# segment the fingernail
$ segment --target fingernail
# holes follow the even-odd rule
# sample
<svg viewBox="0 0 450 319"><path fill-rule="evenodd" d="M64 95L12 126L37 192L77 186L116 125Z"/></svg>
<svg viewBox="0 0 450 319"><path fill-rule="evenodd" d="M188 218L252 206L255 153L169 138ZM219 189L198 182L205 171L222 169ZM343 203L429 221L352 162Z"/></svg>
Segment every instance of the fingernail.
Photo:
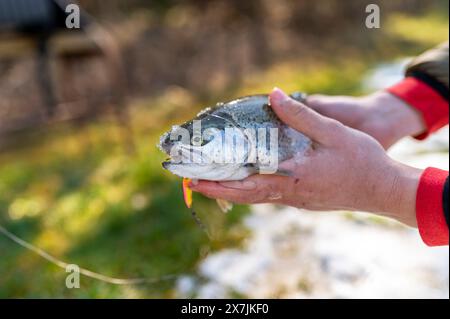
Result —
<svg viewBox="0 0 450 319"><path fill-rule="evenodd" d="M188 184L188 186L190 189L194 189L198 184L198 181L194 182L192 179Z"/></svg>
<svg viewBox="0 0 450 319"><path fill-rule="evenodd" d="M253 181L228 181L224 182L220 182L219 184L227 188L237 189L246 190L252 190L256 188L256 183Z"/></svg>
<svg viewBox="0 0 450 319"><path fill-rule="evenodd" d="M272 101L278 102L282 102L286 100L288 97L282 90L276 87L275 86L270 96Z"/></svg>

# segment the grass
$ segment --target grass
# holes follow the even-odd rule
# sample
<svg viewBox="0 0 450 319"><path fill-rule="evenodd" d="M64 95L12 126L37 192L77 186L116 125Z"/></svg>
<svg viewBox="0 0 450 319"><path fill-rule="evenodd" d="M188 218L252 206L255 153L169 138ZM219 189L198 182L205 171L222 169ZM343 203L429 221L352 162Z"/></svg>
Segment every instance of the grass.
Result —
<svg viewBox="0 0 450 319"><path fill-rule="evenodd" d="M194 222L182 201L180 179L162 170L159 163L165 158L155 147L159 135L172 124L192 117L207 101L199 101L188 92L180 88L169 88L158 97L133 102L131 116L136 151L133 155L125 151L121 132L113 123L103 120L81 126L59 125L33 134L32 138L0 154L0 223L18 235L65 261L114 277L157 277L169 274L195 274L195 266L208 252L238 245L248 234L239 221L250 210L246 206L236 206L229 215L221 214L214 202L196 195L194 199L195 209L212 234L211 241ZM67 289L64 284L66 275L64 271L18 246L5 238L0 237L0 297L135 298L175 297L173 281L140 286L114 286L82 277L80 289ZM364 94L360 84L361 76L373 63L373 57L357 54L353 56L334 56L325 62L312 58L308 61L287 61L273 65L263 72L249 75L242 86L235 91L225 93L229 97L266 92L276 85L289 92L298 90L331 94ZM445 39L449 23L440 16L428 14L421 17L398 15L389 17L386 47L393 48L392 59L401 51L405 41L411 46L421 47L433 45Z"/></svg>
<svg viewBox="0 0 450 319"><path fill-rule="evenodd" d="M238 207L229 216L225 216L216 208L214 203L199 196L195 198L195 208L210 230L213 237L211 242L197 226L184 206L180 190L180 180L163 171L160 166L163 156L154 146L158 135L155 131L146 133L141 139L137 138L137 151L133 156L125 153L119 140L115 138L117 127L106 123L92 123L80 129L67 127L55 128L43 134L37 143L21 150L11 151L1 157L0 180L0 193L1 223L18 235L64 260L113 277L158 277L166 274L191 272L206 249L217 249L229 245L235 245L245 233L235 222L248 208ZM0 297L127 297L169 297L172 292L169 283L138 287L117 287L82 278L82 289L69 290L64 287L66 273L13 243L1 238L0 249L3 253L0 262Z"/></svg>
<svg viewBox="0 0 450 319"><path fill-rule="evenodd" d="M449 34L448 27L444 28L441 26L448 25L448 7L447 9L447 15L442 12L431 12L422 16L410 16L398 13L390 16L386 24L386 28L391 35L405 41L413 42L417 45L427 47L435 45L440 42L448 39Z"/></svg>

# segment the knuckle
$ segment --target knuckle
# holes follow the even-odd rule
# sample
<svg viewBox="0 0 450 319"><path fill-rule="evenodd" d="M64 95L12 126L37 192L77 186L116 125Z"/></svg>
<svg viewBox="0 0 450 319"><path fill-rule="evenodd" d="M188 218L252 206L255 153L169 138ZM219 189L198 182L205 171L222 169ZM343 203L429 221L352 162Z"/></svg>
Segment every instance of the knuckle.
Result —
<svg viewBox="0 0 450 319"><path fill-rule="evenodd" d="M273 183L269 183L264 187L264 191L262 192L261 193L262 196L261 196L260 200L267 201L274 201L280 199L282 196L282 192L278 184Z"/></svg>
<svg viewBox="0 0 450 319"><path fill-rule="evenodd" d="M328 129L333 133L341 133L345 128L345 126L340 122L336 120L330 120L327 125Z"/></svg>
<svg viewBox="0 0 450 319"><path fill-rule="evenodd" d="M344 138L345 136L346 129L345 125L338 121L330 119L326 125L326 128L328 132L328 134L327 134L331 140L339 140Z"/></svg>
<svg viewBox="0 0 450 319"><path fill-rule="evenodd" d="M308 111L308 109L302 105L298 104L292 104L290 110L291 115L295 118L301 118L305 116L305 115Z"/></svg>

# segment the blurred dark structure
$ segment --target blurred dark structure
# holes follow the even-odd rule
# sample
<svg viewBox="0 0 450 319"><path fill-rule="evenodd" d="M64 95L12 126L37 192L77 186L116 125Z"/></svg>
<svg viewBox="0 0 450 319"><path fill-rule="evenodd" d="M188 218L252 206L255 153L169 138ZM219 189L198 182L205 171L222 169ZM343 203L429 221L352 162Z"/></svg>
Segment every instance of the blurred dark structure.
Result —
<svg viewBox="0 0 450 319"><path fill-rule="evenodd" d="M365 8L368 3L378 3L385 13L404 12L420 13L431 7L445 5L446 0L404 0L400 1L380 0L367 1L363 0L323 0L317 1L303 0L153 0L78 0L88 11L102 21L108 22L121 38L121 47L126 65L126 76L129 92L133 96L159 94L169 87L178 86L201 98L214 99L241 86L244 78L281 61L315 57L329 61L337 52L364 51L371 54L382 49L378 44L383 36L384 28L374 32L368 32L364 25L366 15ZM389 14L383 14L381 18L386 18Z"/></svg>
<svg viewBox="0 0 450 319"><path fill-rule="evenodd" d="M114 110L120 120L126 124L125 108L120 106L124 96L132 98L161 95L172 88L180 88L190 95L203 99L216 100L240 87L246 78L281 62L306 60L329 61L338 56L352 57L353 52L382 59L384 55L391 57L392 53L384 46L387 27L369 31L364 27L366 0L343 1L339 0L277 0L86 0L77 1L95 20L84 13L82 31L59 29L65 18L64 6L68 2L60 0L0 0L0 21L10 19L5 10L21 12L17 17L32 9L37 12L27 16L40 21L39 25L26 23L13 32L0 22L0 134L55 120L68 119L88 119L107 110ZM381 22L391 14L400 13L419 14L433 8L443 12L442 8L448 8L448 0L404 0L400 1L372 0L382 8ZM34 72L45 78L45 69L50 70L49 88L35 80ZM411 48L410 54L414 55L425 49L403 40L402 48ZM37 52L40 39L47 39ZM41 91L50 91L46 99ZM21 2L21 9L12 10L11 6L18 7ZM24 38L33 40L31 45Z"/></svg>
<svg viewBox="0 0 450 319"><path fill-rule="evenodd" d="M28 79L35 73L35 84L32 91L22 93L40 96L40 101L29 96L31 104L25 105L19 102L15 106L13 101L6 99L6 103L13 103L8 105L0 102L0 134L34 126L49 122L90 117L101 112L111 105L122 124L127 125L124 99L123 68L119 48L114 38L83 11L80 15L80 28L67 29L66 24L67 13L64 8L74 1L56 0L0 0L0 62L5 62L0 67L0 77L8 72L8 61L12 66L16 60L23 59L28 66L33 66L33 70L26 70ZM90 60L96 60L104 66L97 68L104 73L103 81L92 78L77 79L75 70ZM15 93L20 101L20 87ZM0 91L0 95L8 93ZM40 112L36 105L40 105Z"/></svg>

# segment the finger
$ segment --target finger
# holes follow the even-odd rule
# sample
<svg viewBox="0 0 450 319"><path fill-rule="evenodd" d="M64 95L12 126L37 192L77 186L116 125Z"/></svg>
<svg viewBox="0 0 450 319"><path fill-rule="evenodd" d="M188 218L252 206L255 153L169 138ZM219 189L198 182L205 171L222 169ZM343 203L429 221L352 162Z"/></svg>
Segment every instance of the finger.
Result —
<svg viewBox="0 0 450 319"><path fill-rule="evenodd" d="M318 94L314 94L316 95L311 95L307 96L305 103L307 106L316 111L322 114L328 110L330 106L330 102L327 96Z"/></svg>
<svg viewBox="0 0 450 319"><path fill-rule="evenodd" d="M229 188L222 185L218 182L208 181L199 181L198 184L192 186L191 188L193 191L201 193L207 197L216 199L217 198L223 199L231 202L238 203L253 203L252 199L255 195L250 191L244 191L240 189Z"/></svg>
<svg viewBox="0 0 450 319"><path fill-rule="evenodd" d="M242 181L243 186L253 183L256 185L256 188L251 191L255 200L254 202L260 203L261 202L268 202L273 203L282 202L284 198L288 196L292 190L293 180L291 177L276 175L257 174L253 175ZM246 191L239 187L239 185L235 185L234 182L222 182L221 185L228 187L234 188L242 192ZM238 188L234 187L238 186Z"/></svg>
<svg viewBox="0 0 450 319"><path fill-rule="evenodd" d="M327 141L330 137L337 132L332 132L338 129L340 124L336 121L321 115L305 105L288 97L284 92L277 88L276 87L270 95L270 102L273 109L282 121L291 127L303 133L316 141L321 142Z"/></svg>
<svg viewBox="0 0 450 319"><path fill-rule="evenodd" d="M360 107L357 107L354 99L346 96L332 96L322 95L316 94L318 95L312 95L307 97L305 104L309 107L322 115L335 119L342 122L347 125L352 122L359 118L360 112L364 108Z"/></svg>
<svg viewBox="0 0 450 319"><path fill-rule="evenodd" d="M193 191L199 192L209 197L225 199L226 200L237 203L250 203L273 202L283 197L283 188L286 184L285 177L269 175L254 175L242 181L231 181L221 182L201 181L192 187Z"/></svg>
<svg viewBox="0 0 450 319"><path fill-rule="evenodd" d="M334 119L344 124L353 128L359 129L362 122L369 117L371 113L367 113L368 108L364 107L364 103L360 98L356 98L345 96L312 95L307 98L306 103L308 106L324 116Z"/></svg>

